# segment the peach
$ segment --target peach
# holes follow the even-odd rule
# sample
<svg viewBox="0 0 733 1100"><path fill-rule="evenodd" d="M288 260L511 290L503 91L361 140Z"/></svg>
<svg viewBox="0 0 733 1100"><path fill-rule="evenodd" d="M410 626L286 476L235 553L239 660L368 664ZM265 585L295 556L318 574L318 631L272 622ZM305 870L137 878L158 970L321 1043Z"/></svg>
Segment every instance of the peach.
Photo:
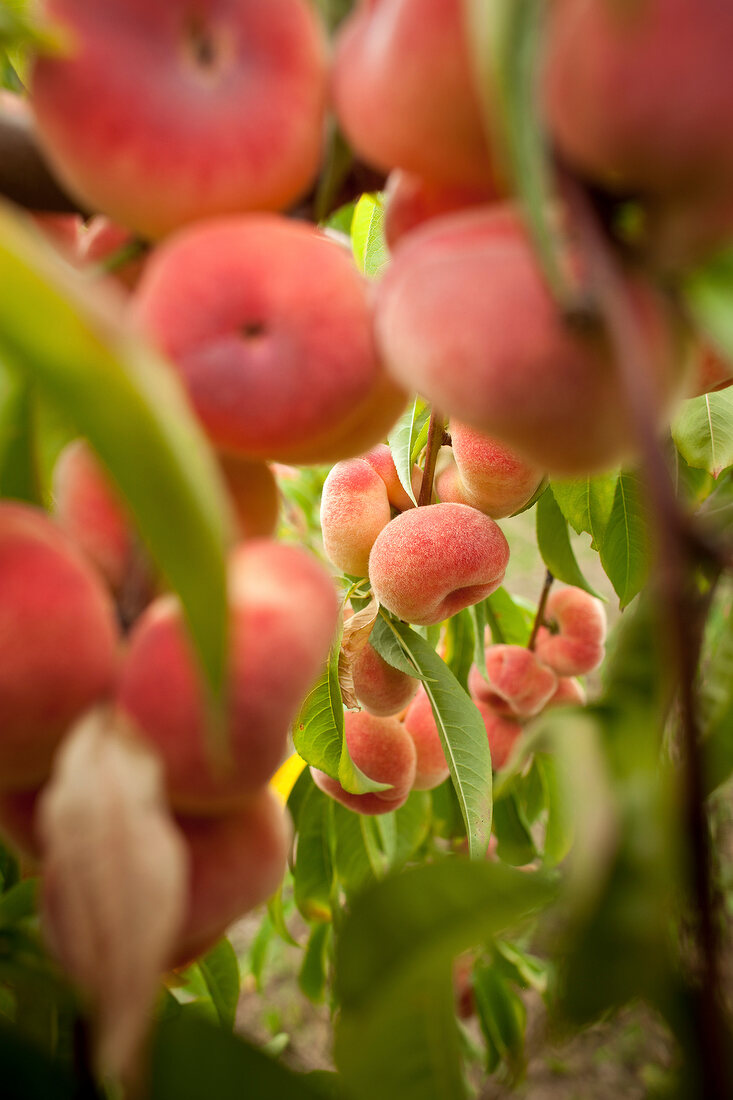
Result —
<svg viewBox="0 0 733 1100"><path fill-rule="evenodd" d="M388 177L385 193L384 220L384 234L390 250L394 250L401 238L423 223L441 215L479 205L484 205L497 197L488 187L476 187L435 183L416 174L396 169Z"/></svg>
<svg viewBox="0 0 733 1100"><path fill-rule="evenodd" d="M34 861L41 861L42 847L36 825L36 807L41 788L35 787L28 790L0 792L0 836L19 854Z"/></svg>
<svg viewBox="0 0 733 1100"><path fill-rule="evenodd" d="M233 507L241 538L248 539L273 536L277 529L280 504L279 490L272 470L263 462L245 460L228 455L220 455L219 462Z"/></svg>
<svg viewBox="0 0 733 1100"><path fill-rule="evenodd" d="M606 615L601 601L578 588L568 587L552 591L547 601L544 618L548 625L539 628L536 645L537 657L561 676L573 676L590 672L599 666L603 659L606 630Z"/></svg>
<svg viewBox="0 0 733 1100"><path fill-rule="evenodd" d="M633 8L594 0L557 0L548 7L544 85L546 110L553 136L565 157L585 174L613 190L665 195L728 188L733 181L733 151L728 136L733 105L733 86L729 72L729 52L733 34L733 7L725 0L714 0L702 6L697 0L647 0Z"/></svg>
<svg viewBox="0 0 733 1100"><path fill-rule="evenodd" d="M338 603L332 581L317 562L300 549L261 539L242 544L231 556L229 572L230 602L230 666L226 731L229 760L217 769L210 759L204 691L177 600L170 597L155 600L136 625L122 670L118 699L120 705L163 758L171 804L182 813L225 813L240 806L273 775L286 750L288 727L326 659L338 617Z"/></svg>
<svg viewBox="0 0 733 1100"><path fill-rule="evenodd" d="M478 95L473 81L461 0L362 0L341 28L336 45L332 84L333 101L338 119L350 143L363 159L386 171L397 166L440 183L493 187L495 174L485 136Z"/></svg>
<svg viewBox="0 0 733 1100"><path fill-rule="evenodd" d="M480 712L484 721L490 750L493 770L498 770L505 765L516 742L522 733L522 727L517 720L498 713L488 704L479 699L474 699L475 704Z"/></svg>
<svg viewBox="0 0 733 1100"><path fill-rule="evenodd" d="M419 681L387 663L368 641L356 658L353 667L354 690L358 700L372 715L383 717L398 714L408 705L418 689Z"/></svg>
<svg viewBox="0 0 733 1100"><path fill-rule="evenodd" d="M430 701L424 687L420 686L417 695L410 705L404 719L404 727L414 742L417 756L416 771L413 789L428 790L438 786L449 777L449 769Z"/></svg>
<svg viewBox="0 0 733 1100"><path fill-rule="evenodd" d="M569 677L559 677L557 683L557 687L555 692L547 702L546 707L579 705L582 706L586 704L586 694L582 686L577 679Z"/></svg>
<svg viewBox="0 0 733 1100"><path fill-rule="evenodd" d="M358 795L348 793L337 780L312 767L311 774L318 788L342 804L362 814L377 815L391 812L404 804L413 785L416 766L416 752L414 743L399 720L394 717L377 717L364 712L346 711L344 717L346 742L352 762L370 779L376 782L392 784L388 789Z"/></svg>
<svg viewBox="0 0 733 1100"><path fill-rule="evenodd" d="M331 562L345 573L357 576L366 576L371 548L378 534L391 519L393 509L403 511L414 506L401 484L388 446L381 445L361 457L337 463L328 474L323 487L320 516L325 551ZM414 467L413 488L419 489L421 474L418 467Z"/></svg>
<svg viewBox="0 0 733 1100"><path fill-rule="evenodd" d="M381 531L373 545L369 561L369 576L374 594L380 603L399 618L418 625L427 625L443 621L462 609L487 597L502 583L509 557L508 544L501 530L493 520L474 509L462 504L445 503L416 508L398 515Z"/></svg>
<svg viewBox="0 0 733 1100"><path fill-rule="evenodd" d="M406 396L386 376L375 353L368 285L342 248L313 227L268 214L201 222L161 245L149 260L132 305L137 324L177 368L196 410L215 447L238 457L300 464L333 461L360 453L383 438L403 408Z"/></svg>
<svg viewBox="0 0 733 1100"><path fill-rule="evenodd" d="M539 713L556 692L558 681L554 672L539 660L534 652L517 645L498 644L487 647L485 655L488 681L484 679L475 665L469 676L469 690L472 695L506 716L530 717Z"/></svg>
<svg viewBox="0 0 733 1100"><path fill-rule="evenodd" d="M633 432L613 353L602 327L573 327L560 313L542 277L520 217L508 206L467 211L437 219L414 231L397 252L377 290L377 333L386 365L400 383L416 390L450 416L506 444L536 468L570 476L606 469L634 452ZM661 421L678 393L683 372L676 328L664 297L638 276L627 275L626 290L647 344L646 364ZM567 262L578 266L572 252Z"/></svg>
<svg viewBox="0 0 733 1100"><path fill-rule="evenodd" d="M442 471L436 481L437 494L442 501L469 504L495 519L510 515L528 503L542 482L543 472L536 466L526 463L508 447L495 440L456 420L450 420L449 425L453 461Z"/></svg>
<svg viewBox="0 0 733 1100"><path fill-rule="evenodd" d="M113 605L96 573L68 538L46 514L26 505L4 502L0 506L0 789L18 790L38 784L47 777L54 751L68 727L84 710L113 692L117 671L119 641Z"/></svg>
<svg viewBox="0 0 733 1100"><path fill-rule="evenodd" d="M88 208L100 210L144 237L161 237L181 225L208 216L251 210L285 209L307 190L316 175L321 151L326 91L326 52L324 34L307 0L239 0L204 0L193 7L183 0L106 0L102 10L81 0L45 0L45 15L68 31L72 48L66 53L37 56L30 75L31 98L43 147L60 179Z"/></svg>
<svg viewBox="0 0 733 1100"><path fill-rule="evenodd" d="M269 898L278 887L284 875L292 832L288 816L275 795L266 786L240 809L227 815L214 817L178 817L177 823L183 835L189 858L189 882L186 915L169 966L179 966L198 956L214 944L234 921Z"/></svg>

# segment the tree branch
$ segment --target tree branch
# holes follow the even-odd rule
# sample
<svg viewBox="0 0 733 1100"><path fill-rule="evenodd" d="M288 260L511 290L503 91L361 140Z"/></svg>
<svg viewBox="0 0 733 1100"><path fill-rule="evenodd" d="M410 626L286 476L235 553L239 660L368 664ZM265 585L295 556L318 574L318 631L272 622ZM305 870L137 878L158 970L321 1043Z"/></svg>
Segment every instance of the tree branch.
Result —
<svg viewBox="0 0 733 1100"><path fill-rule="evenodd" d="M24 111L16 113L3 110L0 105L0 193L19 205L30 210L54 213L80 213L86 217L90 212L83 209L68 194L55 177L39 147L30 115Z"/></svg>

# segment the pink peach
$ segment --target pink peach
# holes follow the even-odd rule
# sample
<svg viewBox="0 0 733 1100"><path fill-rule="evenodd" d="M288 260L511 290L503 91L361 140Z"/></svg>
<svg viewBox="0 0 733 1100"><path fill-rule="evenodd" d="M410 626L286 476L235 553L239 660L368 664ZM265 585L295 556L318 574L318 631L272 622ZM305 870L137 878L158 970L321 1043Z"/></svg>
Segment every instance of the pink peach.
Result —
<svg viewBox="0 0 733 1100"><path fill-rule="evenodd" d="M586 694L582 686L577 679L569 677L559 677L557 683L557 688L555 692L547 702L546 707L579 705L582 706L586 704Z"/></svg>
<svg viewBox="0 0 733 1100"><path fill-rule="evenodd" d="M522 733L522 727L516 719L509 718L496 712L490 705L478 699L473 699L483 718L489 744L493 770L500 770L506 763L516 742Z"/></svg>
<svg viewBox="0 0 733 1100"><path fill-rule="evenodd" d="M469 207L483 205L497 197L490 188L435 183L415 174L397 169L389 174L385 194L384 219L384 232L390 250L394 251L402 238L423 223L439 216Z"/></svg>
<svg viewBox="0 0 733 1100"><path fill-rule="evenodd" d="M469 678L469 689L473 695L503 714L528 717L538 714L552 697L557 688L557 678L552 669L541 663L534 652L517 645L498 644L487 647L485 655L486 661L487 681L474 666Z"/></svg>
<svg viewBox="0 0 733 1100"><path fill-rule="evenodd" d="M419 681L387 663L368 641L355 660L353 667L354 690L358 700L367 711L376 716L385 717L397 714L408 705L418 689Z"/></svg>
<svg viewBox="0 0 733 1100"><path fill-rule="evenodd" d="M448 778L449 770L430 700L423 686L419 687L418 693L408 709L404 719L405 728L415 744L417 759L415 779L413 785L413 789L426 790L435 788Z"/></svg>
<svg viewBox="0 0 733 1100"><path fill-rule="evenodd" d="M311 767L311 773L316 784L322 791L349 808L363 814L376 815L391 812L404 804L413 785L416 766L416 750L413 742L400 721L393 717L376 717L364 712L346 711L344 717L346 742L352 762L372 781L392 784L388 789L359 795L348 793L339 782L317 769Z"/></svg>
<svg viewBox="0 0 733 1100"><path fill-rule="evenodd" d="M459 421L451 419L450 424L452 462L441 473L435 483L440 500L467 504L496 519L513 514L531 499L543 480L543 471L536 466L527 463L508 447Z"/></svg>
<svg viewBox="0 0 733 1100"><path fill-rule="evenodd" d="M547 602L544 617L549 626L542 626L538 632L536 652L539 659L562 676L573 676L587 673L598 667L603 660L606 631L606 616L602 603L581 589L573 587L552 590Z"/></svg>

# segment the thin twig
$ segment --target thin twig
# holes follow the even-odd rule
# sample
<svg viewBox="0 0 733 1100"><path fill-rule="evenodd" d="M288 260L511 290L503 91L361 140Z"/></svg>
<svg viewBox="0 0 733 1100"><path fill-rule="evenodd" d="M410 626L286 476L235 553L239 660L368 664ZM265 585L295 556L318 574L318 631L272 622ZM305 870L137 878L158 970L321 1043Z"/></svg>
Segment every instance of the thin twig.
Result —
<svg viewBox="0 0 733 1100"><path fill-rule="evenodd" d="M548 568L545 578L530 636L527 647L530 651L534 651L539 630L543 624L545 609L554 577Z"/></svg>
<svg viewBox="0 0 733 1100"><path fill-rule="evenodd" d="M430 504L432 496L433 482L437 456L443 441L445 418L441 413L434 409L432 409L428 433L426 456L418 499L418 507Z"/></svg>

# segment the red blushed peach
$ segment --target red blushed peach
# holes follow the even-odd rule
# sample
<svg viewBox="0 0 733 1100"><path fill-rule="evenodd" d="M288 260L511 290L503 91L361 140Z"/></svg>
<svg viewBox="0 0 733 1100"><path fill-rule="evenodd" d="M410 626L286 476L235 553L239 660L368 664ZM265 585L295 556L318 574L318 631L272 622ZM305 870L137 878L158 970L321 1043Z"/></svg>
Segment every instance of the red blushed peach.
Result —
<svg viewBox="0 0 733 1100"><path fill-rule="evenodd" d="M569 677L559 677L557 683L557 687L555 692L548 701L546 707L562 706L585 705L586 701L586 694L582 686L577 679Z"/></svg>
<svg viewBox="0 0 733 1100"><path fill-rule="evenodd" d="M496 519L513 514L530 500L538 488L544 476L542 470L525 462L508 447L456 420L451 420L449 426L453 463L442 472L435 484L440 500L467 504Z"/></svg>
<svg viewBox="0 0 733 1100"><path fill-rule="evenodd" d="M41 788L37 787L30 790L0 792L0 837L25 858L37 861L41 860L42 848L36 825L36 813L37 803Z"/></svg>
<svg viewBox="0 0 733 1100"><path fill-rule="evenodd" d="M376 651L368 641L355 660L353 667L354 690L358 700L370 714L382 717L396 715L406 707L418 689L419 681L388 664Z"/></svg>
<svg viewBox="0 0 733 1100"><path fill-rule="evenodd" d="M30 76L32 102L44 148L63 183L89 208L100 210L145 237L159 237L184 224L209 216L248 210L281 210L304 193L316 175L321 150L326 91L326 52L323 32L307 0L239 0L204 0L193 7L185 0L106 0L102 10L81 0L45 0L45 15L69 32L70 50L37 57Z"/></svg>
<svg viewBox="0 0 733 1100"><path fill-rule="evenodd" d="M564 156L585 174L613 189L666 195L733 183L733 150L728 137L733 106L733 86L729 71L730 44L733 39L733 7L724 0L701 5L697 0L647 0L633 10L618 5L586 0L558 0L549 6L545 47L544 100L551 131Z"/></svg>
<svg viewBox="0 0 733 1100"><path fill-rule="evenodd" d="M301 464L332 461L359 453L382 439L404 405L404 394L386 377L375 352L368 286L345 251L314 227L274 216L252 215L203 223L182 232L158 248L147 264L132 307L138 325L175 366L215 447L240 457Z"/></svg>
<svg viewBox="0 0 733 1100"><path fill-rule="evenodd" d="M430 702L424 687L420 686L418 693L408 709L404 719L404 727L414 742L417 756L416 771L413 789L428 790L438 786L448 778L449 770Z"/></svg>
<svg viewBox="0 0 733 1100"><path fill-rule="evenodd" d="M119 640L112 603L95 571L58 526L44 513L22 504L0 503L0 790L28 788L46 779L54 750L70 724L87 708L113 692L117 673Z"/></svg>
<svg viewBox="0 0 733 1100"><path fill-rule="evenodd" d="M395 256L377 290L377 332L385 364L398 382L419 392L447 414L504 443L536 468L570 476L607 468L633 452L634 440L623 389L604 329L573 328L560 314L544 281L519 216L509 207L491 207L450 215L422 226L407 238ZM647 353L643 364L649 372L660 421L665 417L682 383L683 370L675 325L665 299L639 277L626 277L628 298L644 335Z"/></svg>
<svg viewBox="0 0 733 1100"><path fill-rule="evenodd" d="M441 183L494 186L494 172L485 137L478 96L473 80L460 0L363 0L342 26L336 45L332 84L333 101L338 119L350 143L363 158L385 171L397 166Z"/></svg>
<svg viewBox="0 0 733 1100"><path fill-rule="evenodd" d="M475 187L435 183L415 174L397 169L390 173L386 184L384 214L384 233L390 250L394 250L402 238L423 223L439 216L474 206L483 205L498 197L488 187Z"/></svg>
<svg viewBox="0 0 733 1100"><path fill-rule="evenodd" d="M544 618L549 627L543 625L538 632L536 647L537 658L562 676L573 676L587 673L598 667L603 660L606 631L606 616L602 603L579 588L568 587L551 592L546 605Z"/></svg>
<svg viewBox="0 0 733 1100"><path fill-rule="evenodd" d="M233 507L241 538L248 539L273 536L277 528L280 504L279 490L273 473L265 463L240 459L227 455L221 455L219 462Z"/></svg>
<svg viewBox="0 0 733 1100"><path fill-rule="evenodd" d="M485 655L487 675L486 681L475 666L469 677L469 689L472 694L505 715L528 717L538 714L552 697L557 688L557 678L552 669L541 663L534 652L517 645L498 644L487 647Z"/></svg>
<svg viewBox="0 0 733 1100"><path fill-rule="evenodd" d="M487 597L502 583L509 557L508 544L501 530L493 520L474 509L461 504L436 504L410 510L397 516L381 531L372 548L369 563L369 575L373 592L379 603L401 619L420 626L444 621L462 609Z"/></svg>
<svg viewBox="0 0 733 1100"><path fill-rule="evenodd" d="M212 946L234 921L268 899L278 887L285 872L292 831L288 815L272 792L265 787L238 811L219 817L177 817L177 823L183 835L189 859L188 901L183 924L169 966L179 966L192 960Z"/></svg>
<svg viewBox="0 0 733 1100"><path fill-rule="evenodd" d="M228 686L228 736L229 762L218 769L211 763L207 738L205 696L178 602L170 597L155 601L136 625L122 669L118 703L162 756L171 804L184 813L225 813L240 806L273 775L285 752L289 725L325 661L338 618L338 603L332 583L322 567L302 550L262 539L241 544L230 560L230 666Z"/></svg>
<svg viewBox="0 0 733 1100"><path fill-rule="evenodd" d="M474 702L483 718L487 734L493 769L498 770L505 765L515 744L522 732L522 727L516 719L510 718L496 712L491 706L480 699L474 698Z"/></svg>
<svg viewBox="0 0 733 1100"><path fill-rule="evenodd" d="M388 789L359 795L347 793L339 782L317 769L311 768L312 777L318 788L342 804L362 814L377 815L391 812L404 804L413 785L416 765L416 753L414 744L400 721L393 717L377 717L364 712L346 711L344 717L346 742L352 762L370 779L376 782L392 784Z"/></svg>

